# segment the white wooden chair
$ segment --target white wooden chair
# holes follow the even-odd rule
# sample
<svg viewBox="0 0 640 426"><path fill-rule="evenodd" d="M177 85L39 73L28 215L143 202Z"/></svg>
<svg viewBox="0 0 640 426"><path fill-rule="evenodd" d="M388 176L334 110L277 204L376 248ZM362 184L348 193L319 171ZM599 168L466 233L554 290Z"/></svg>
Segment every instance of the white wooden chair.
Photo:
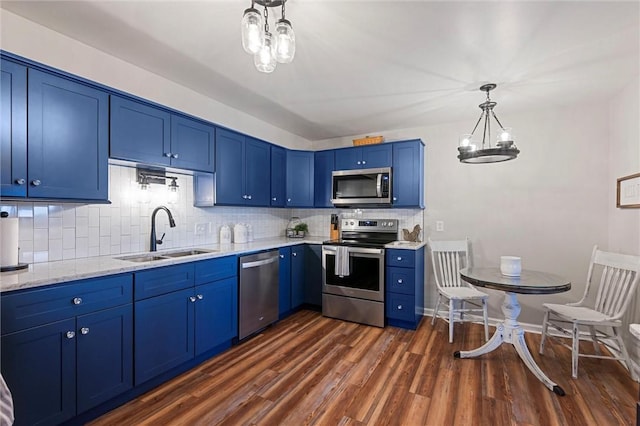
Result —
<svg viewBox="0 0 640 426"><path fill-rule="evenodd" d="M550 324L565 336L572 338L572 346L562 345L572 350L572 378L578 378L578 358L582 357L623 360L635 381L636 375L631 365L627 350L618 329L622 324L621 320L630 302L640 280L640 256L627 255L601 251L595 246L591 257L584 294L579 302L564 304L543 303L545 313L542 328L542 334L539 353L543 354L545 341ZM581 336L591 338L596 355L579 353L579 341ZM600 274L599 284L595 289L595 302L588 303L594 298L590 292L594 270ZM613 356L603 355L600 349L601 342ZM588 329L588 333L579 331L581 326ZM606 333L603 329L612 329L612 334Z"/></svg>
<svg viewBox="0 0 640 426"><path fill-rule="evenodd" d="M469 253L469 240L445 241L433 241L429 238L428 242L430 246L435 279L438 291L438 297L434 308L432 320L432 326L442 306L448 310L448 316L442 316L449 324L449 342L453 343L453 335L454 323L465 321L464 314L482 314L483 318L485 334L485 340L489 339L487 305L488 295L461 280L459 270L470 266ZM467 320L471 321L475 320L475 316ZM471 306L465 308L465 303Z"/></svg>

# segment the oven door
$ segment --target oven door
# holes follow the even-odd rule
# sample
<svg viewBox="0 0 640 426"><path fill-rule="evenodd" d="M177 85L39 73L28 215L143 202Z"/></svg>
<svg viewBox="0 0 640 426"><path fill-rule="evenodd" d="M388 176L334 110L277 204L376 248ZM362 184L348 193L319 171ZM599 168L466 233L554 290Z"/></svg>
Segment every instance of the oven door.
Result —
<svg viewBox="0 0 640 426"><path fill-rule="evenodd" d="M384 249L373 248L347 247L349 268L349 275L343 276L336 275L336 259L338 247L327 245L322 248L323 293L345 296L384 302Z"/></svg>

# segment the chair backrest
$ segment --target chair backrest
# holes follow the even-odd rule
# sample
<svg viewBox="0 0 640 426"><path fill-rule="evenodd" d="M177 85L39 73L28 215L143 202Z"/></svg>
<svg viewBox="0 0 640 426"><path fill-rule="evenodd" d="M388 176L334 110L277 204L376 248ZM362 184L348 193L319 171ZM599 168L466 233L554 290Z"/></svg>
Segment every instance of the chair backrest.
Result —
<svg viewBox="0 0 640 426"><path fill-rule="evenodd" d="M431 252L434 274L436 280L436 284L439 288L446 287L459 287L462 285L459 270L469 266L469 240L441 241L433 241L429 238L428 242Z"/></svg>
<svg viewBox="0 0 640 426"><path fill-rule="evenodd" d="M596 296L594 309L606 315L612 319L620 319L624 314L635 292L640 280L640 256L635 256L602 251L594 245L591 261L589 267L585 292L582 301L584 301L588 295L595 269L602 269Z"/></svg>

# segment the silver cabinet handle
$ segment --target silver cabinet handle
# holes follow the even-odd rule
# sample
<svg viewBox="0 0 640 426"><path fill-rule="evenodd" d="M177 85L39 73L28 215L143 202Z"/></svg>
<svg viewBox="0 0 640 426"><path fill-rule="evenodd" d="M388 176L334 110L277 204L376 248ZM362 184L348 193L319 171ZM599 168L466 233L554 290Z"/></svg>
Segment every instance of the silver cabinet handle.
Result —
<svg viewBox="0 0 640 426"><path fill-rule="evenodd" d="M357 164L360 165L361 163L361 161L357 161Z"/></svg>
<svg viewBox="0 0 640 426"><path fill-rule="evenodd" d="M279 255L279 256L282 260L284 257L284 255Z"/></svg>
<svg viewBox="0 0 640 426"><path fill-rule="evenodd" d="M366 163L366 161L363 160L362 163L364 166Z"/></svg>
<svg viewBox="0 0 640 426"><path fill-rule="evenodd" d="M75 305L80 305L82 302L83 301L82 298L78 297L76 297L72 299L72 303Z"/></svg>
<svg viewBox="0 0 640 426"><path fill-rule="evenodd" d="M21 178L15 180L15 183L19 185L24 185L26 183L25 179Z"/></svg>
<svg viewBox="0 0 640 426"><path fill-rule="evenodd" d="M66 333L66 337L67 339L71 339L75 337L75 332L73 331L67 331Z"/></svg>
<svg viewBox="0 0 640 426"><path fill-rule="evenodd" d="M253 198L251 197L253 196L249 195L246 197L250 200Z"/></svg>
<svg viewBox="0 0 640 426"><path fill-rule="evenodd" d="M278 198L274 197L273 196L272 201L276 201L277 199Z"/></svg>
<svg viewBox="0 0 640 426"><path fill-rule="evenodd" d="M397 197L393 197L393 201L397 201Z"/></svg>
<svg viewBox="0 0 640 426"><path fill-rule="evenodd" d="M403 282L403 280L401 279L399 279L397 280L398 284L402 284Z"/></svg>
<svg viewBox="0 0 640 426"><path fill-rule="evenodd" d="M242 197L243 199L247 199L247 195L243 195Z"/></svg>
<svg viewBox="0 0 640 426"><path fill-rule="evenodd" d="M190 296L189 299L191 302L195 302L196 301L196 297L192 296Z"/></svg>
<svg viewBox="0 0 640 426"><path fill-rule="evenodd" d="M202 294L197 294L196 296L198 300L203 300L203 298L204 298Z"/></svg>
<svg viewBox="0 0 640 426"><path fill-rule="evenodd" d="M287 202L291 202L292 200L293 199L289 198L288 197Z"/></svg>
<svg viewBox="0 0 640 426"><path fill-rule="evenodd" d="M87 327L82 327L80 330L81 334L84 335L88 334L89 332L89 328Z"/></svg>
<svg viewBox="0 0 640 426"><path fill-rule="evenodd" d="M397 309L400 310L404 309L403 308L403 306L402 305L398 305Z"/></svg>
<svg viewBox="0 0 640 426"><path fill-rule="evenodd" d="M39 179L35 179L31 181L31 183L33 186L37 186L41 185L41 181Z"/></svg>
<svg viewBox="0 0 640 426"><path fill-rule="evenodd" d="M172 154L170 152L166 152L165 154L164 152L164 156L170 158L172 157Z"/></svg>
<svg viewBox="0 0 640 426"><path fill-rule="evenodd" d="M179 158L179 154L172 154L171 157L175 159L178 159Z"/></svg>

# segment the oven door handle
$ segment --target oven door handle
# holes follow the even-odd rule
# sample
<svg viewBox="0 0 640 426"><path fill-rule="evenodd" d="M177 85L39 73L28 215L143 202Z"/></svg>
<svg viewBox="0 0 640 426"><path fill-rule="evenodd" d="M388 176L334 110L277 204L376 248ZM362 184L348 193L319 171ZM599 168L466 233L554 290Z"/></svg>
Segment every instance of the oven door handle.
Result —
<svg viewBox="0 0 640 426"><path fill-rule="evenodd" d="M353 247L348 246L347 248L349 254L363 254L384 255L384 249L373 248ZM322 250L328 252L334 252L338 251L336 246L323 246Z"/></svg>

